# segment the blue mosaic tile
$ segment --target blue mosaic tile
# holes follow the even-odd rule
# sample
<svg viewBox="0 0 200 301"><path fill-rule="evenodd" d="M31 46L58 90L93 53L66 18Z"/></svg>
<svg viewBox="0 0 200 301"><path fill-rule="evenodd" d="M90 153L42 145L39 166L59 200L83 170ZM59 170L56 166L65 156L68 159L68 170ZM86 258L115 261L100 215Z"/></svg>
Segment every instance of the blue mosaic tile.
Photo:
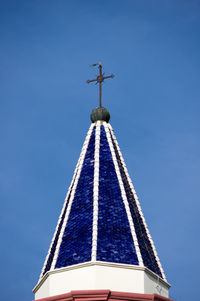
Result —
<svg viewBox="0 0 200 301"><path fill-rule="evenodd" d="M59 236L63 223L67 208L69 200L71 195L71 191L70 191L65 207L62 215L61 218L57 231L55 238L51 247L50 253L48 258L47 261L43 274L43 275L48 271L50 270L53 259ZM72 186L73 188L73 185Z"/></svg>
<svg viewBox="0 0 200 301"><path fill-rule="evenodd" d="M117 160L120 170L121 175L125 190L129 205L132 217L134 224L135 230L137 237L142 257L144 265L152 271L154 272L162 278L162 275L155 256L149 239L147 235L146 230L139 212L131 189L120 158L116 145L113 139L112 140Z"/></svg>
<svg viewBox="0 0 200 301"><path fill-rule="evenodd" d="M103 126L101 126L100 149L100 159L99 182L99 186L98 227L97 250L97 260L102 261L122 263L138 265L138 260L135 249L124 204L121 195L121 193L114 165L107 140L105 131Z"/></svg>
<svg viewBox="0 0 200 301"><path fill-rule="evenodd" d="M90 138L84 161L79 180L77 186L69 217L63 236L56 265L56 268L59 268L79 263L85 262L91 260L92 236L93 207L93 189L94 167L94 159L95 137L95 126Z"/></svg>

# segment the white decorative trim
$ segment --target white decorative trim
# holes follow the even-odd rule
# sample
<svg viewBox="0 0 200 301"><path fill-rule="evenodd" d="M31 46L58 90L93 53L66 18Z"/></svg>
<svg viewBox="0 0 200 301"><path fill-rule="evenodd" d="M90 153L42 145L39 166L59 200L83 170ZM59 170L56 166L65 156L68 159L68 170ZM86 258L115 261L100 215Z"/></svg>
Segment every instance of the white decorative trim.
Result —
<svg viewBox="0 0 200 301"><path fill-rule="evenodd" d="M77 166L77 173L75 173L75 178L72 190L71 189L71 194L67 209L63 223L59 236L54 256L50 270L54 270L57 260L61 243L62 242L62 238L68 219L71 209L72 204L76 190L77 185L79 180L83 164L86 153L90 138L94 125L95 124L91 124L84 143L82 149L79 160Z"/></svg>
<svg viewBox="0 0 200 301"><path fill-rule="evenodd" d="M93 193L93 220L92 239L92 248L91 259L92 261L96 261L97 248L97 244L98 224L98 207L99 187L99 158L100 138L100 128L101 124L100 121L97 121L96 125L95 138L95 144L94 163L94 174Z"/></svg>
<svg viewBox="0 0 200 301"><path fill-rule="evenodd" d="M72 180L66 196L65 199L61 212L61 213L58 220L57 224L52 240L46 257L45 260L41 273L39 278L40 280L43 275L44 271L45 270L48 259L51 252L52 247L58 230L58 226L59 227L62 216L67 202L69 194L70 194L71 189L74 179L77 169L77 167L76 167L73 178Z"/></svg>
<svg viewBox="0 0 200 301"><path fill-rule="evenodd" d="M45 259L43 267L41 271L41 273L39 279L40 280L43 275L44 271L46 267L46 265L48 261L49 256L51 252L51 249L53 245L58 229L63 214L66 206L67 205L67 201L70 193L71 193L71 189L74 183L74 180L77 174L77 171L79 167L79 164L81 160L81 154L83 150L85 142L84 142L79 158L77 163L75 169L70 185L68 189L68 191L66 195L62 209L58 220L57 225L55 229L53 237L51 241L50 248L49 246L48 252ZM51 270L51 267L50 268Z"/></svg>
<svg viewBox="0 0 200 301"><path fill-rule="evenodd" d="M56 269L52 271L48 271L40 280L35 286L32 291L34 292L32 293L36 293L48 277L53 274L58 274L69 271L82 269L83 268L93 266L101 266L110 267L118 269L120 268L125 270L129 270L144 271L155 279L160 283L165 284L168 289L172 286L165 280L164 280L156 274L146 267L144 265L143 267L136 265L125 264L108 262L100 261L88 261L90 262L86 262L73 265L61 268Z"/></svg>
<svg viewBox="0 0 200 301"><path fill-rule="evenodd" d="M140 266L144 266L140 250L136 234L132 218L126 195L126 193L123 184L116 156L112 142L110 132L108 126L109 125L105 122L103 122L103 123L105 130L108 143L110 148L113 161L115 168L116 173L118 180L121 192L122 199L124 203L125 208L129 223L133 240L133 241L138 259L138 261Z"/></svg>
<svg viewBox="0 0 200 301"><path fill-rule="evenodd" d="M165 274L159 259L154 243L151 236L146 222L143 214L141 208L137 195L130 177L125 163L119 147L118 143L111 125L109 124L108 126L110 129L111 134L116 145L120 158L122 164L126 175L128 180L129 185L132 191L136 204L137 207L143 222L145 229L151 245L154 252L154 254L161 272L163 279L167 281L166 278Z"/></svg>

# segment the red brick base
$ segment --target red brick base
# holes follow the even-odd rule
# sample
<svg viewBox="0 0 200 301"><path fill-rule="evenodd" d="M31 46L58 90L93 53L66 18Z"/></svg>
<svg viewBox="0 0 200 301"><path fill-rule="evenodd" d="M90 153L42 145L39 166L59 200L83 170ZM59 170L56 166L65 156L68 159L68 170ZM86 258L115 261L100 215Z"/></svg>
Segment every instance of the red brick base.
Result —
<svg viewBox="0 0 200 301"><path fill-rule="evenodd" d="M72 291L69 293L64 294L35 300L38 301L174 301L171 299L169 299L156 294L140 294L132 293L116 292L108 290L83 290L81 291Z"/></svg>

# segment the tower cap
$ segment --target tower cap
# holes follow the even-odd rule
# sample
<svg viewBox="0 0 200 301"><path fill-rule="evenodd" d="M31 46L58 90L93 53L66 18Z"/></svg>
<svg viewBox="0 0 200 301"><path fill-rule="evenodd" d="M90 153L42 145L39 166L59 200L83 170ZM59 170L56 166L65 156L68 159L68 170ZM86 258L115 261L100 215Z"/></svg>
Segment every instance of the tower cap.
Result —
<svg viewBox="0 0 200 301"><path fill-rule="evenodd" d="M93 123L99 120L106 121L108 123L110 119L110 114L108 110L106 108L102 107L98 107L98 108L93 109L90 116L91 120Z"/></svg>

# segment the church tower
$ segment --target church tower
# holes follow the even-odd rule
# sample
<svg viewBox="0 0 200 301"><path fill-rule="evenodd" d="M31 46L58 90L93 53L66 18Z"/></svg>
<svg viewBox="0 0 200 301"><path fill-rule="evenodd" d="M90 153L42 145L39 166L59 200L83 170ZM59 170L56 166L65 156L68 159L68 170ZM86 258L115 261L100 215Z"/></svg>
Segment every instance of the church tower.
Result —
<svg viewBox="0 0 200 301"><path fill-rule="evenodd" d="M102 75L102 67L100 62L99 67L99 74L97 78L88 82L96 81L99 85L100 104L98 108L92 111L91 116L92 123L86 136L81 152L55 231L48 253L46 257L38 283L33 290L36 300L55 301L74 300L78 301L109 300L147 300L168 300L168 291L170 287L167 281L144 217L137 196L111 125L109 124L110 114L101 104L101 85L104 79L112 77L114 75L106 76Z"/></svg>

